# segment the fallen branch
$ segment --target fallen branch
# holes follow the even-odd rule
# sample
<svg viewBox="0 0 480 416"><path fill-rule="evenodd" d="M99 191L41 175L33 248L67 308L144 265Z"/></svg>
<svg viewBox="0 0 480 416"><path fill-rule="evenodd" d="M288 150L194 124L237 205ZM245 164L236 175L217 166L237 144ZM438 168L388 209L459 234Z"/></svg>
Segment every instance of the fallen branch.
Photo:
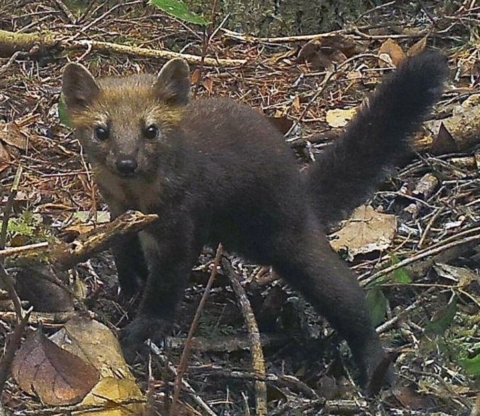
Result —
<svg viewBox="0 0 480 416"><path fill-rule="evenodd" d="M73 50L80 49L93 50L101 52L116 53L139 57L161 59L183 58L188 62L192 64L202 64L208 66L232 67L245 65L248 60L234 59L210 58L187 54L178 53L166 50L158 50L98 41L86 40L87 39L79 40L62 37L53 32L33 33L22 33L0 30L0 57L9 57L18 52L23 52L32 54L41 52L45 50Z"/></svg>
<svg viewBox="0 0 480 416"><path fill-rule="evenodd" d="M441 120L435 120L426 122L424 132L414 139L414 147L416 151L421 152L427 151L436 154L443 154L468 150L479 143L480 133L480 94L473 94L461 104L455 107L452 116Z"/></svg>
<svg viewBox="0 0 480 416"><path fill-rule="evenodd" d="M217 249L215 258L212 266L212 270L206 287L203 295L198 306L193 320L190 327L185 345L180 360L177 373L175 377L173 398L171 403L170 414L172 416L176 415L175 409L179 398L182 385L183 376L186 371L191 353L193 336L198 326L202 312L208 298L212 286L214 282L222 254L223 250L222 246L220 243Z"/></svg>
<svg viewBox="0 0 480 416"><path fill-rule="evenodd" d="M265 364L259 330L254 314L243 287L239 281L236 273L228 260L224 258L222 261L222 265L228 276L232 287L237 297L242 314L245 320L251 344L252 367L256 375L259 379L255 382L256 402L256 415L259 416L267 415L267 390L265 381L260 381L265 379L266 373Z"/></svg>
<svg viewBox="0 0 480 416"><path fill-rule="evenodd" d="M28 266L33 266L48 263L61 270L67 270L79 263L87 260L93 256L109 248L115 240L117 236L132 232L138 232L157 219L157 214L145 215L136 211L128 211L111 222L95 228L88 233L79 236L76 240L71 243L65 243L58 240L46 247L37 246L35 250L16 250L10 249L0 252L5 256L5 260L8 267L17 266L23 267Z"/></svg>

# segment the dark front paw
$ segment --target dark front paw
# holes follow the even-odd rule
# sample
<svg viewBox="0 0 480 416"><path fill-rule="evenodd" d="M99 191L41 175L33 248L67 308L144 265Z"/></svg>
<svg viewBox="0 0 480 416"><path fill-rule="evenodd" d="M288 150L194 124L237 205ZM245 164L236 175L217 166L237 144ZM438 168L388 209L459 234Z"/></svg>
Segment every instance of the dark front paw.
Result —
<svg viewBox="0 0 480 416"><path fill-rule="evenodd" d="M171 328L171 323L162 319L139 315L120 332L120 340L125 358L129 363L133 363L135 359L139 354L143 355L143 353L147 351L144 341L148 339L159 345L163 342L165 336Z"/></svg>
<svg viewBox="0 0 480 416"><path fill-rule="evenodd" d="M393 367L393 362L399 354L393 353L386 354L384 350L378 345L369 348L363 358L364 367L362 385L364 386L365 392L368 396L376 396L383 387L392 387L395 382L395 373Z"/></svg>

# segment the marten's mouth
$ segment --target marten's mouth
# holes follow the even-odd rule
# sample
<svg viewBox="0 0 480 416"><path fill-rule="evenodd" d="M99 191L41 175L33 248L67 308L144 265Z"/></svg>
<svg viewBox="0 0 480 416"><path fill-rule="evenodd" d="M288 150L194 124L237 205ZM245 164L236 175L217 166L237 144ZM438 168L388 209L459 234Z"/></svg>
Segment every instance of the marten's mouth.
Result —
<svg viewBox="0 0 480 416"><path fill-rule="evenodd" d="M139 176L138 172L126 173L124 173L116 171L115 170L115 174L121 178L124 179L134 179L139 177Z"/></svg>

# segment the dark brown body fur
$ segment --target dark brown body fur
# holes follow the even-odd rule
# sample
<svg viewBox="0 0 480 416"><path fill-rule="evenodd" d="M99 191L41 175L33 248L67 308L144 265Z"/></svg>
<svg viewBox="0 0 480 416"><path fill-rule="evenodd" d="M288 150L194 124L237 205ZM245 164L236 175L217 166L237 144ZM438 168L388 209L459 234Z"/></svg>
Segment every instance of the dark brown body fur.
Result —
<svg viewBox="0 0 480 416"><path fill-rule="evenodd" d="M203 245L222 242L227 250L238 253L256 263L270 265L314 306L348 342L360 370L363 382L367 382L385 354L366 310L364 295L353 274L331 249L323 230L326 224L339 219L364 200L396 158L408 152L407 139L439 96L446 71L445 60L439 54L425 53L410 60L380 87L368 106L363 109L346 132L313 166L309 174L299 174L293 156L279 133L259 112L226 99L197 100L188 104L188 67L181 61L175 60L166 65L158 76L138 76L121 79L94 80L85 68L71 64L65 70L63 91L69 114L95 172L96 181L114 216L130 209L159 214L159 220L145 230L122 241L114 250L121 288L128 296L136 292L138 280L145 282L141 304L137 316L124 332L123 343L128 348L134 348L145 339L168 330L192 268ZM133 159L134 169L126 175L117 168L124 160L129 170ZM147 128L153 125L159 130L155 138L147 138ZM98 139L98 126L108 130L108 138Z"/></svg>

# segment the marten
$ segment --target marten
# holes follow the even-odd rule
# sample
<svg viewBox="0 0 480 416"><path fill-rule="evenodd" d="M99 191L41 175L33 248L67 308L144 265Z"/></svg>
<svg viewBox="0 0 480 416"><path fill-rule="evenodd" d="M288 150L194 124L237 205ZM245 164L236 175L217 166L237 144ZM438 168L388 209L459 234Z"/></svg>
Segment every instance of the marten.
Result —
<svg viewBox="0 0 480 416"><path fill-rule="evenodd" d="M411 152L409 138L441 95L448 69L445 57L437 52L425 51L404 61L393 74L386 77L348 125L345 133L323 152L305 173L299 171L295 157L279 131L258 111L227 98L189 99L189 66L183 59L173 59L166 63L157 75L138 75L97 79L81 64L69 63L64 69L62 91L68 114L78 139L90 162L98 187L114 218L130 209L158 215L158 219L142 231L118 241L113 250L121 291L131 297L142 285L143 291L137 315L123 330L122 343L126 351L135 351L146 338L161 339L172 325L176 307L181 299L191 270L204 246L222 243L225 249L258 264L269 265L293 288L299 291L348 343L360 373L360 383L367 386L378 365L385 362L385 353L366 308L364 294L354 274L330 247L325 231L327 226L345 217L366 199L397 161ZM385 373L386 382L391 382L394 373L391 369Z"/></svg>

